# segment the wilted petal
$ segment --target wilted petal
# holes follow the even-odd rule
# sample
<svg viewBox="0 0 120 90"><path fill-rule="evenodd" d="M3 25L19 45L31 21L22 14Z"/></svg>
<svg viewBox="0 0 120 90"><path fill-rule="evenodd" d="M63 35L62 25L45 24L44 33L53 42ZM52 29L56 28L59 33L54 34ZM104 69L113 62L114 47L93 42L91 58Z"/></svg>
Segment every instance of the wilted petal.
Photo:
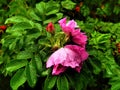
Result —
<svg viewBox="0 0 120 90"><path fill-rule="evenodd" d="M76 66L75 70L80 73L80 71L82 68L82 63L77 67Z"/></svg>
<svg viewBox="0 0 120 90"><path fill-rule="evenodd" d="M59 65L54 65L53 68L52 75L58 75L66 70L67 67L61 66L63 65L57 64Z"/></svg>

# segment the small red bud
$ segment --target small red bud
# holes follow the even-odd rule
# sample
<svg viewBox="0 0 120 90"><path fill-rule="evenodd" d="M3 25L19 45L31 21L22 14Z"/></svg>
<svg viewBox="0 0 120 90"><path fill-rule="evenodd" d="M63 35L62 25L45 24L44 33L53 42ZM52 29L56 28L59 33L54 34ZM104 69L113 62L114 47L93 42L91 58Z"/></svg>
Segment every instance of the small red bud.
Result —
<svg viewBox="0 0 120 90"><path fill-rule="evenodd" d="M120 49L118 49L118 53L120 53Z"/></svg>
<svg viewBox="0 0 120 90"><path fill-rule="evenodd" d="M80 7L78 6L76 6L75 9L76 12L79 12L80 11Z"/></svg>
<svg viewBox="0 0 120 90"><path fill-rule="evenodd" d="M5 25L1 25L0 28L0 30L5 31L7 28L7 26Z"/></svg>
<svg viewBox="0 0 120 90"><path fill-rule="evenodd" d="M116 47L120 47L120 43L118 43L117 42Z"/></svg>
<svg viewBox="0 0 120 90"><path fill-rule="evenodd" d="M48 32L53 33L55 28L54 29L54 25L51 21L47 26L46 29Z"/></svg>

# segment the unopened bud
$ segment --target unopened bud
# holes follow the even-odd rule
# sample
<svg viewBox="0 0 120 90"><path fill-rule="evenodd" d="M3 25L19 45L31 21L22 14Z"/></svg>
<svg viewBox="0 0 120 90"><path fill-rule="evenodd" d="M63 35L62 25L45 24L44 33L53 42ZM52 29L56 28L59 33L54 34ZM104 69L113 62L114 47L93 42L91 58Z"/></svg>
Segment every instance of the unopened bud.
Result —
<svg viewBox="0 0 120 90"><path fill-rule="evenodd" d="M76 12L79 12L80 11L80 7L78 6L76 6L75 9Z"/></svg>
<svg viewBox="0 0 120 90"><path fill-rule="evenodd" d="M55 29L54 26L55 25L51 22L47 25L46 29L49 33L53 33Z"/></svg>
<svg viewBox="0 0 120 90"><path fill-rule="evenodd" d="M5 31L7 28L7 26L5 25L1 25L0 28L0 30Z"/></svg>

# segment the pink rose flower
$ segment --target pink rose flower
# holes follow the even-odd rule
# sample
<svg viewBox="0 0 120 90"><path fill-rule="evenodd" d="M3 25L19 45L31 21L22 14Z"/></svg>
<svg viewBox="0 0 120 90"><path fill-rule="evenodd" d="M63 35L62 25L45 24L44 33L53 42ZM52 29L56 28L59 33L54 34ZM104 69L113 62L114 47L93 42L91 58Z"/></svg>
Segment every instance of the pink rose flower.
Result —
<svg viewBox="0 0 120 90"><path fill-rule="evenodd" d="M80 72L82 65L83 61L87 59L88 58L88 54L85 50L85 49L76 45L67 45L64 47L59 49L52 54L48 59L47 64L46 62L46 67L49 68L53 66L52 75L58 75L63 72L69 67L74 69L78 72Z"/></svg>
<svg viewBox="0 0 120 90"><path fill-rule="evenodd" d="M70 20L66 25L66 18L62 18L64 19L59 20L59 23L64 33L66 33L68 36L69 34L69 36L73 42L83 47L85 47L87 39L87 35L86 37L85 33L80 32L80 29L76 27L78 27L76 22L74 20ZM76 28L77 28L77 29L76 30Z"/></svg>

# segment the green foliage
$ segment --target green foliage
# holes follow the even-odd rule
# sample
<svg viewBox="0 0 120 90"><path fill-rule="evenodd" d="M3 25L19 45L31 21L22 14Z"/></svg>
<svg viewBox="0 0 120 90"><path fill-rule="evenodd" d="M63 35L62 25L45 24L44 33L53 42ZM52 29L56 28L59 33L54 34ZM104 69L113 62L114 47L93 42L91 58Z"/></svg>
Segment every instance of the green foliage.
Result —
<svg viewBox="0 0 120 90"><path fill-rule="evenodd" d="M35 66L32 60L31 61L28 65L27 65L25 69L26 71L26 75L29 86L34 87L36 83L37 79L37 74Z"/></svg>
<svg viewBox="0 0 120 90"><path fill-rule="evenodd" d="M57 86L58 90L69 90L69 86L67 78L63 75L64 76L59 76L57 80ZM63 84L63 82L64 82L64 83Z"/></svg>
<svg viewBox="0 0 120 90"><path fill-rule="evenodd" d="M9 62L6 66L6 71L8 72L12 72L20 68L25 66L27 63L27 61L25 60L13 60Z"/></svg>
<svg viewBox="0 0 120 90"><path fill-rule="evenodd" d="M62 13L59 13L59 4L53 4L53 6L51 6L51 3L56 3L52 1L47 2L49 3L41 2L36 4L36 7L27 11L26 12L25 10L28 8L21 8L26 6L23 6L27 4L23 4L26 2L20 1L13 1L9 4L11 5L11 9L9 13L12 13L11 15L15 14L15 16L11 16L10 18L6 19L5 24L11 25L8 28L1 41L2 43L2 47L1 64L5 64L1 67L5 69L3 69L3 73L4 73L7 75L13 73L10 85L13 90L19 89L18 88L27 81L29 86L31 87L35 87L35 84L36 86L38 76L42 76L40 75L44 72L45 68L43 65L43 64L46 60L48 54L49 55L46 51L47 50L51 47L50 41L46 38L47 34L45 27L48 22L51 21L51 17L50 16L52 15L54 19L54 23L55 22L62 17ZM19 11L21 11L21 9L24 9L26 15L19 12L17 13L14 13L13 14L14 9L16 11L16 9ZM16 79L20 79L19 74L23 72L24 69L24 75L21 76L21 80L16 81L18 80ZM20 8L13 9L16 7L18 3L22 3ZM14 75L13 71L17 73ZM39 17L35 19L36 18L34 16ZM45 38L44 40L43 42L43 38ZM20 69L23 68L23 70ZM43 28L42 26L43 24Z"/></svg>
<svg viewBox="0 0 120 90"><path fill-rule="evenodd" d="M21 88L25 88L27 82L28 87L33 88L39 87L45 90L89 90L120 90L120 54L119 50L120 48L115 45L120 43L120 11L119 7L120 5L120 0L83 0L62 0L64 1L58 0L43 0L39 2L38 0L0 0L0 25L6 24L7 30L1 33L0 34L0 76L4 75L5 79L8 75L11 78L10 83L10 89L14 90L18 90ZM82 71L78 73L73 70L69 69L64 73L60 75L56 76L51 75L51 69L46 69L46 62L49 56L53 53L55 48L61 47L65 44L66 40L65 39L65 35L61 32L60 27L58 24L58 20L64 17L64 16L70 19L75 19L80 27L81 31L85 32L88 37L88 40L86 48L89 54L89 58L83 63ZM54 23L55 29L55 34L54 38L50 33L46 32L46 27L49 22ZM0 84L4 83L0 77ZM76 6L80 9L76 12ZM40 79L40 84L39 82Z"/></svg>
<svg viewBox="0 0 120 90"><path fill-rule="evenodd" d="M11 79L10 84L10 85L13 90L17 90L20 86L24 84L26 80L25 71L24 69L19 69Z"/></svg>
<svg viewBox="0 0 120 90"><path fill-rule="evenodd" d="M54 76L48 75L45 81L44 88L44 90L51 90L54 86L56 82L57 78L58 77Z"/></svg>
<svg viewBox="0 0 120 90"><path fill-rule="evenodd" d="M119 76L114 76L110 81L109 83L112 85L111 90L119 90L120 89L119 84L120 86L119 82L120 82Z"/></svg>
<svg viewBox="0 0 120 90"><path fill-rule="evenodd" d="M71 1L67 0L61 2L63 8L70 10L71 10L75 7L75 3Z"/></svg>

